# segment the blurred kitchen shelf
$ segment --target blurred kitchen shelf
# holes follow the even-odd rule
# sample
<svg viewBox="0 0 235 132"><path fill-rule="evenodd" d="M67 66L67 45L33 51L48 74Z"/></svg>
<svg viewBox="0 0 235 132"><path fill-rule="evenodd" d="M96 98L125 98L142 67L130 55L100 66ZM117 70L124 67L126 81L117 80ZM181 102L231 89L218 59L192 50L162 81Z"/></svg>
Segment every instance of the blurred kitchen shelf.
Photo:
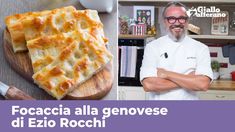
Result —
<svg viewBox="0 0 235 132"><path fill-rule="evenodd" d="M118 37L118 38L127 39L143 39L151 37L156 37L152 35L123 35L119 34Z"/></svg>
<svg viewBox="0 0 235 132"><path fill-rule="evenodd" d="M198 1L192 0L180 0L180 2L184 2L197 3L235 3L235 1L233 0L205 0L207 1L203 0L196 0ZM157 2L155 3L160 2L169 2L169 0L119 0L119 2Z"/></svg>
<svg viewBox="0 0 235 132"><path fill-rule="evenodd" d="M234 43L235 41L235 36L229 36L215 35L189 35L191 38L199 40L203 42L209 43L213 42L214 43L226 43L224 44L230 43Z"/></svg>
<svg viewBox="0 0 235 132"><path fill-rule="evenodd" d="M188 35L192 38L197 39L220 39L231 40L235 40L235 36L229 36L215 35Z"/></svg>
<svg viewBox="0 0 235 132"><path fill-rule="evenodd" d="M170 1L168 0L119 0L119 4L124 5L149 5L160 6L164 5ZM230 5L235 3L235 1L233 0L181 0L179 1L186 4L203 5L219 4L222 5Z"/></svg>
<svg viewBox="0 0 235 132"><path fill-rule="evenodd" d="M198 40L205 43L220 43L222 44L235 43L235 36L230 36L214 35L190 35L188 36L194 39ZM156 36L150 35L124 35L120 34L119 33L118 38L123 39L139 39L154 38L152 39L156 38Z"/></svg>

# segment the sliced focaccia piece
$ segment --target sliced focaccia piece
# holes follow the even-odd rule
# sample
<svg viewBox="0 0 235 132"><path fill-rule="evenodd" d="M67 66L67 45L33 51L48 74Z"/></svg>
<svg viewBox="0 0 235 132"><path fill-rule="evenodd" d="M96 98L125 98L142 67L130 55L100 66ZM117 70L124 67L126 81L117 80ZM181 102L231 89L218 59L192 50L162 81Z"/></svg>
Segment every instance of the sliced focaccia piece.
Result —
<svg viewBox="0 0 235 132"><path fill-rule="evenodd" d="M66 34L61 34L63 33L55 35L49 36L44 36L31 40L27 42L27 46L29 51L29 54L31 59L32 65L34 72L35 73L40 70L44 67L51 63L60 53L61 51L71 44L74 43L74 39L69 38Z"/></svg>
<svg viewBox="0 0 235 132"><path fill-rule="evenodd" d="M97 72L101 69L111 60L112 56L110 52L106 49L105 44L101 46L97 40L88 33L83 31L72 31L74 32L64 33L64 37L59 38L61 39L65 39L65 41L69 40L70 42L58 55L51 63L34 74L33 77L34 81L42 88L50 94L56 98L59 99L63 98L65 95L71 91L77 86L88 79ZM50 42L50 37L48 37L48 38Z"/></svg>
<svg viewBox="0 0 235 132"><path fill-rule="evenodd" d="M75 14L76 20L78 20L77 24L79 27L81 29L87 32L88 32L99 41L100 44L106 44L108 41L108 39L104 36L103 25L102 23L100 24L101 21L98 15L98 12L95 10L78 10ZM94 26L91 26L92 25Z"/></svg>
<svg viewBox="0 0 235 132"><path fill-rule="evenodd" d="M20 21L27 16L33 13L31 11L30 13L18 14L13 15L11 16L7 16L5 20L6 25L11 37L11 41L14 52L23 51L27 49L26 46L26 42L25 40L23 27L22 23Z"/></svg>
<svg viewBox="0 0 235 132"><path fill-rule="evenodd" d="M42 36L38 38L28 41L27 42L27 47L29 51L29 54L31 59L32 65L34 72L35 73L40 70L44 67L51 63L59 54L62 50L72 43L73 43L76 38L74 38L73 32L71 32L66 33L62 33L50 36ZM103 47L104 45L105 44L98 41L97 46L99 46ZM93 37L94 39L94 35L89 37ZM70 36L72 37L69 37Z"/></svg>
<svg viewBox="0 0 235 132"><path fill-rule="evenodd" d="M93 10L81 10L75 11L59 10L55 10L53 11L47 15L32 17L28 17L22 21L24 29L25 37L26 41L34 39L41 36L45 36L52 35L60 33L64 33L72 31L78 29L80 29L90 33L90 34L103 44L107 42L107 39L104 37L103 26L99 18L97 11Z"/></svg>
<svg viewBox="0 0 235 132"><path fill-rule="evenodd" d="M77 10L72 6L68 6L68 7L59 8L59 9L41 11L42 12L30 12L21 14L17 14L9 16L6 17L5 22L11 37L11 40L14 52L25 51L27 50L25 36L24 31L24 27L22 23L23 20L30 18L38 17L43 16L47 16L47 15L52 13L53 12L63 11L72 12Z"/></svg>
<svg viewBox="0 0 235 132"><path fill-rule="evenodd" d="M62 8L60 9L55 9L51 11L50 12L49 14L45 15L41 15L28 17L23 20L22 23L24 28L24 32L26 41L28 41L36 38L41 36L45 36L57 34L63 32L71 31L75 29L72 28L74 22L70 21L74 11L75 13L77 9L73 8Z"/></svg>

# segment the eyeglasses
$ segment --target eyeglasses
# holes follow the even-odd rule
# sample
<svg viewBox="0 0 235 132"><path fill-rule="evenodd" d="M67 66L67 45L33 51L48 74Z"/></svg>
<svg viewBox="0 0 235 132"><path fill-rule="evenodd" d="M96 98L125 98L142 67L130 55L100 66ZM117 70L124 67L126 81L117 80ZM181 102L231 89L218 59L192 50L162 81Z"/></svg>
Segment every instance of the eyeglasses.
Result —
<svg viewBox="0 0 235 132"><path fill-rule="evenodd" d="M188 19L188 17L183 16L177 17L179 18L172 16L168 16L170 17L165 17L166 20L167 18L168 23L173 24L177 21L181 24L185 24Z"/></svg>

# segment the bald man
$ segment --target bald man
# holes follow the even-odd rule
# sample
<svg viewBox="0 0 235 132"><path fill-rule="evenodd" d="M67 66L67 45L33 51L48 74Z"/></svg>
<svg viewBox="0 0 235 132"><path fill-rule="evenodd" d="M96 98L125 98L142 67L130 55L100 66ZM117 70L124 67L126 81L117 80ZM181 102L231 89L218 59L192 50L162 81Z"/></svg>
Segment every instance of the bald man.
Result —
<svg viewBox="0 0 235 132"><path fill-rule="evenodd" d="M154 100L197 100L198 98L196 95L195 91L206 91L209 87L211 81L213 77L213 75L210 63L211 63L208 47L202 43L191 38L187 36L188 18L185 5L178 2L172 2L167 4L167 5L164 9L162 16L164 20L164 24L167 31L167 35L159 38L147 44L145 48L144 55L140 72L140 80L142 84L145 91L150 92L149 99Z"/></svg>

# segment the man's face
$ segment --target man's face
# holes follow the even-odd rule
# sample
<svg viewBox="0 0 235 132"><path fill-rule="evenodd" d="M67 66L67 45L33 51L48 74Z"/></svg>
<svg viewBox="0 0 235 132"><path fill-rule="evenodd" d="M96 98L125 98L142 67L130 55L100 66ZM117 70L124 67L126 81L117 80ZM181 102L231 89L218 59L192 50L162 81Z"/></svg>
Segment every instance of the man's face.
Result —
<svg viewBox="0 0 235 132"><path fill-rule="evenodd" d="M172 6L170 7L168 7L165 13L165 17L164 20L166 28L167 28L168 34L174 41L179 41L185 36L187 27L188 25L188 18L186 14L186 10L182 7Z"/></svg>

